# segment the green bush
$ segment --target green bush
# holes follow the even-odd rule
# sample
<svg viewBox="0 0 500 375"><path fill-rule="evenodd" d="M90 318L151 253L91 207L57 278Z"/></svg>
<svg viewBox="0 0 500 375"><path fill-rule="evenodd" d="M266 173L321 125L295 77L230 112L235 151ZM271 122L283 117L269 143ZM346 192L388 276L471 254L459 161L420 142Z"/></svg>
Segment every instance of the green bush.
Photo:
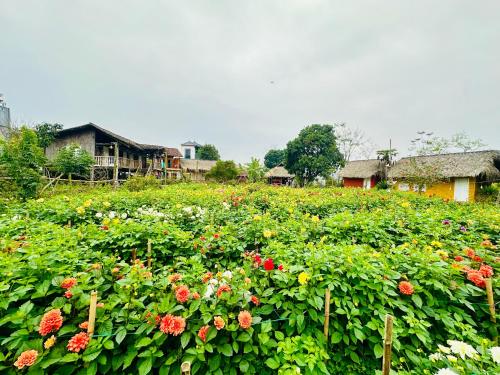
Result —
<svg viewBox="0 0 500 375"><path fill-rule="evenodd" d="M124 188L130 191L140 191L148 189L157 188L161 186L161 180L154 176L133 176L128 179L123 185Z"/></svg>

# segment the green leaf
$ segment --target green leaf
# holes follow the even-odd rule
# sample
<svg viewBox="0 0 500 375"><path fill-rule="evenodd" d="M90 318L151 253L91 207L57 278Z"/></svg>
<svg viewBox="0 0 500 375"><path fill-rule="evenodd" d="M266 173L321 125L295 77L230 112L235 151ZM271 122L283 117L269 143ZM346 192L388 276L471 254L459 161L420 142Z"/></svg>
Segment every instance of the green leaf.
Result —
<svg viewBox="0 0 500 375"><path fill-rule="evenodd" d="M210 357L208 361L210 371L213 372L219 368L220 366L221 359L221 355L219 354L216 355L211 357Z"/></svg>
<svg viewBox="0 0 500 375"><path fill-rule="evenodd" d="M135 345L135 347L138 348L142 347L147 346L152 342L152 339L148 337L142 337Z"/></svg>
<svg viewBox="0 0 500 375"><path fill-rule="evenodd" d="M421 297L417 294L413 294L412 296L412 300L418 308L422 308L423 303Z"/></svg>
<svg viewBox="0 0 500 375"><path fill-rule="evenodd" d="M276 359L272 358L268 358L265 362L266 365L272 369L277 369L280 365L280 364Z"/></svg>
<svg viewBox="0 0 500 375"><path fill-rule="evenodd" d="M231 345L226 343L221 346L218 347L218 351L224 355L228 357L232 356L233 352L232 346Z"/></svg>
<svg viewBox="0 0 500 375"><path fill-rule="evenodd" d="M123 327L119 329L116 334L116 338L115 338L117 343L119 344L123 341L127 334L126 328Z"/></svg>
<svg viewBox="0 0 500 375"><path fill-rule="evenodd" d="M332 344L336 344L338 343L342 340L343 336L344 335L340 332L336 331L336 333L335 331L331 337L331 342Z"/></svg>
<svg viewBox="0 0 500 375"><path fill-rule="evenodd" d="M249 367L249 362L245 360L242 360L239 365L239 368L240 370L243 374L247 372Z"/></svg>
<svg viewBox="0 0 500 375"><path fill-rule="evenodd" d="M181 337L181 345L183 349L187 346L190 340L191 335L190 332L184 332Z"/></svg>
<svg viewBox="0 0 500 375"><path fill-rule="evenodd" d="M145 358L140 359L138 363L138 369L139 375L145 375L150 374L150 373L152 366L152 358L153 357L149 356Z"/></svg>
<svg viewBox="0 0 500 375"><path fill-rule="evenodd" d="M374 353L376 358L381 358L383 355L383 348L381 344L377 343L374 347Z"/></svg>

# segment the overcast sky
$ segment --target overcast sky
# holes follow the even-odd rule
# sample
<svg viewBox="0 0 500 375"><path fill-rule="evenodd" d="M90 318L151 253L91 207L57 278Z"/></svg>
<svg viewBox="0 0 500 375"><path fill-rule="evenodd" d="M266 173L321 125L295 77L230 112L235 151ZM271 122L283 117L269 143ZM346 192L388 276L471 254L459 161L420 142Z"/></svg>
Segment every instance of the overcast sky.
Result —
<svg viewBox="0 0 500 375"><path fill-rule="evenodd" d="M311 124L345 122L349 127L361 129L378 147L388 147L389 138L401 154L406 154L409 143L417 130L427 130L444 137L462 131L484 140L490 148L500 148L500 1L441 0L421 1L318 1L314 0L248 1L72 0L0 0L0 92L4 94L15 123L58 122L70 127L92 122L140 142L176 147L188 140L216 144L223 158L246 163L252 155L262 158L268 149L284 147L304 126Z"/></svg>

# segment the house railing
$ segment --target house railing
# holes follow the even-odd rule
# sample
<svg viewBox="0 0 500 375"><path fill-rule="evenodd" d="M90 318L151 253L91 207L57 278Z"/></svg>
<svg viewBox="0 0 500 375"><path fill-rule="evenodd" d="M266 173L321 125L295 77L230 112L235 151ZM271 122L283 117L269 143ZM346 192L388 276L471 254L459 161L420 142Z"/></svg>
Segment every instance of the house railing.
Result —
<svg viewBox="0 0 500 375"><path fill-rule="evenodd" d="M121 168L125 168L136 169L141 167L140 162L139 160L130 159L122 157L118 157L118 167ZM95 156L95 166L109 167L113 167L114 165L115 160L114 156Z"/></svg>

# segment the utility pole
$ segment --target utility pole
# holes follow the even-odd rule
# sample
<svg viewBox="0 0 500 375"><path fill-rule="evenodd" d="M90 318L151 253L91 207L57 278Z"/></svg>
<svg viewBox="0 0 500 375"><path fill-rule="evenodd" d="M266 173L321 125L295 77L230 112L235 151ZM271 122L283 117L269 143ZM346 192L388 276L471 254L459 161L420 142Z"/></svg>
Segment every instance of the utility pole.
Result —
<svg viewBox="0 0 500 375"><path fill-rule="evenodd" d="M118 179L118 174L119 168L118 170L119 162L119 146L118 142L113 142L114 146L114 157L113 176L113 184L114 188L117 188L119 184Z"/></svg>

